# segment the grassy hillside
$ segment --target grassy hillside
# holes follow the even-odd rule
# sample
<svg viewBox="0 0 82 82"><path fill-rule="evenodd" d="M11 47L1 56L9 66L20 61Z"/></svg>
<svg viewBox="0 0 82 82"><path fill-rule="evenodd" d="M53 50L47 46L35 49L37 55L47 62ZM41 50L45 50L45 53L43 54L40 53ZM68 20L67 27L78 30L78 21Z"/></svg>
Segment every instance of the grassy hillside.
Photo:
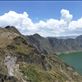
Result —
<svg viewBox="0 0 82 82"><path fill-rule="evenodd" d="M3 34L5 35L0 38L1 43L0 50L0 75L1 73L0 79L1 81L0 82L82 82L82 76L78 73L70 66L66 64L55 55L51 54L48 55L40 52L38 52L37 48L29 44L28 40L15 29L13 27L13 30L9 28L11 28L12 27L8 27L6 28L0 29L2 30L2 36ZM14 29L16 31L13 31ZM3 30L5 29L5 31ZM6 38L8 39L5 39Z"/></svg>

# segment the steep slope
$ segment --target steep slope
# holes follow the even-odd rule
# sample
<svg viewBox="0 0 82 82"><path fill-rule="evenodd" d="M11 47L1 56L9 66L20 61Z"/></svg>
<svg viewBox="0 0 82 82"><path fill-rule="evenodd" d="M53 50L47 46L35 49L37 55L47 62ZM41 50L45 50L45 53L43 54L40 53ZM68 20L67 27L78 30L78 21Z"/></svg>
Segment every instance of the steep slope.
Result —
<svg viewBox="0 0 82 82"><path fill-rule="evenodd" d="M51 54L52 52L52 54L64 52L71 52L78 51L82 51L82 36L79 36L75 38L73 38L61 39L53 37L49 37L45 38L37 34L33 34L35 35L26 36L27 39L30 44L37 47L39 50L40 51L44 53L46 52L47 54Z"/></svg>
<svg viewBox="0 0 82 82"><path fill-rule="evenodd" d="M33 34L35 35L26 37L29 43L30 44L37 48L38 50L38 51L42 53L43 52L46 54L48 54L48 52L52 53L53 51L52 47L48 39L49 38L45 38L41 36L38 34Z"/></svg>
<svg viewBox="0 0 82 82"><path fill-rule="evenodd" d="M51 54L49 55L44 54L46 53L39 52L37 48L29 44L28 40L26 40L26 38L17 31L13 31L17 29L12 28L14 30L10 29L8 29L12 27L8 27L8 28L1 28L1 30L0 34L5 35L0 38L0 44L1 42L0 47L0 82L82 82L82 76L81 76L70 66L66 64L62 61L55 55ZM35 36L37 36L36 34Z"/></svg>

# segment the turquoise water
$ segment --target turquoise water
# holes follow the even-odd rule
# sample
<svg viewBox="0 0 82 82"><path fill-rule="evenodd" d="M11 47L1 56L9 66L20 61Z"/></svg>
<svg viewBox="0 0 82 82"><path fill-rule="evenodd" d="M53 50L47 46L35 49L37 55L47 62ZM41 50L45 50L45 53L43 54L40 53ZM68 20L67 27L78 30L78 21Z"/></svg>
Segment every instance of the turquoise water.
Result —
<svg viewBox="0 0 82 82"><path fill-rule="evenodd" d="M59 56L62 60L73 67L82 75L82 52L76 52L72 53L67 53L69 54L65 53L67 54L63 53L60 55Z"/></svg>

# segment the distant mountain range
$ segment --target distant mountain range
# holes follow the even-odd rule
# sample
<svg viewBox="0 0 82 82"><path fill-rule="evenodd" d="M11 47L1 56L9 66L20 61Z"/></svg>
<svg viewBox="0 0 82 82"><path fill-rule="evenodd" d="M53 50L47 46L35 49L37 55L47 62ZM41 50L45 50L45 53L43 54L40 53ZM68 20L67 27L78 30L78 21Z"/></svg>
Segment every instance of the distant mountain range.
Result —
<svg viewBox="0 0 82 82"><path fill-rule="evenodd" d="M58 53L64 52L68 52L81 51L82 49L82 35L75 37L77 36L69 36L65 37L67 36L63 37L57 37L59 38L55 37L47 37L45 38L41 36L38 34L33 34L35 35L26 36L26 38L27 38L29 43L34 46L41 52L48 54L53 53L53 54Z"/></svg>
<svg viewBox="0 0 82 82"><path fill-rule="evenodd" d="M74 39L78 36L77 35L73 36L74 35L69 36L59 36L54 38L63 39L68 39L69 38Z"/></svg>

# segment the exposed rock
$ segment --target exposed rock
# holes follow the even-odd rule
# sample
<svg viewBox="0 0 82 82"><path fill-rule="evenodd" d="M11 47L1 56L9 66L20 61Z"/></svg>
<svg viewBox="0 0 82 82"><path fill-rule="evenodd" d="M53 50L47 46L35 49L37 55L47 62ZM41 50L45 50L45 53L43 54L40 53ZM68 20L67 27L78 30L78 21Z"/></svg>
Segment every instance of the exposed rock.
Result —
<svg viewBox="0 0 82 82"><path fill-rule="evenodd" d="M69 52L82 51L82 36L81 35L75 38L65 38L67 39L60 38L62 39L55 37L57 38L53 37L47 37L45 38L41 36L38 34L33 34L35 35L26 36L27 40L29 43L30 44L36 47L39 52L44 53L46 52L46 54L51 54L52 52L52 54L64 52Z"/></svg>
<svg viewBox="0 0 82 82"><path fill-rule="evenodd" d="M7 56L6 58L5 56L5 61L4 62L7 67L8 71L8 75L10 76L14 76L14 72L16 63L17 58L15 57Z"/></svg>

